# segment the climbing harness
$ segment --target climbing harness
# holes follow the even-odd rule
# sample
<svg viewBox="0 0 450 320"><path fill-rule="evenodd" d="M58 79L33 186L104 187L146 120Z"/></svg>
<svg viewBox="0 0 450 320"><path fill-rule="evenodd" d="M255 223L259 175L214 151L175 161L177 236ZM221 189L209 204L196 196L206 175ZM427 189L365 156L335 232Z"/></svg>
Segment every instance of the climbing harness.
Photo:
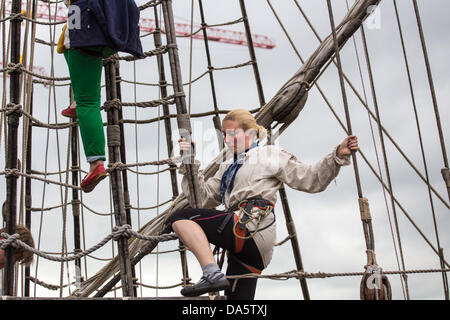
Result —
<svg viewBox="0 0 450 320"><path fill-rule="evenodd" d="M230 208L230 212L216 231L221 234L232 218L234 222L233 229L235 248L234 247L236 255L241 252L244 246L245 240L253 238L256 233L266 229L275 223L274 204L268 200L257 198L252 198L241 201ZM228 256L242 265L252 273L261 274L262 271L243 262L232 253L228 252ZM261 221L272 212L274 216L273 222L262 228L259 228ZM257 220L257 226L255 230L251 231L247 228L247 224L254 220Z"/></svg>
<svg viewBox="0 0 450 320"><path fill-rule="evenodd" d="M252 273L259 274L263 273L262 272L262 270L256 268L250 265L245 263L240 259L236 257L236 255L229 253L228 255L229 259L231 259L235 261L240 264L240 265L244 267Z"/></svg>
<svg viewBox="0 0 450 320"><path fill-rule="evenodd" d="M233 228L233 232L236 238L243 240L249 239L253 237L257 232L266 229L275 223L275 213L274 216L274 220L270 224L265 227L261 229L259 227L261 222L268 214L273 213L274 205L273 203L267 200L261 199L251 199L247 200L244 200L239 203L237 207L238 213L235 217L235 223ZM253 220L257 220L256 228L254 231L250 231L246 226Z"/></svg>
<svg viewBox="0 0 450 320"><path fill-rule="evenodd" d="M255 234L268 228L275 223L274 204L270 201L259 198L252 198L243 200L229 208L229 213L217 230L220 235L233 217L234 224L233 226L234 242L234 253L228 251L228 258L235 261L245 268L251 273L257 274L261 274L262 270L256 268L244 262L235 255L241 252L244 246L245 240L253 238ZM262 220L267 217L272 212L274 217L273 221L266 226L262 228L259 227ZM247 228L247 225L256 219L256 226L255 230L251 231ZM232 287L232 293L235 290L238 279L234 279ZM223 259L224 251L221 259L223 264Z"/></svg>
<svg viewBox="0 0 450 320"><path fill-rule="evenodd" d="M242 201L230 208L230 212L224 220L217 230L219 234L223 232L224 229L231 219L232 217L234 222L233 231L235 238L235 252L238 253L242 251L245 240L253 238L256 233L265 230L275 223L274 204L268 200L257 198L250 198ZM273 222L262 228L259 227L262 220L271 213L273 213L274 217ZM250 222L256 220L256 230L251 231L246 227Z"/></svg>

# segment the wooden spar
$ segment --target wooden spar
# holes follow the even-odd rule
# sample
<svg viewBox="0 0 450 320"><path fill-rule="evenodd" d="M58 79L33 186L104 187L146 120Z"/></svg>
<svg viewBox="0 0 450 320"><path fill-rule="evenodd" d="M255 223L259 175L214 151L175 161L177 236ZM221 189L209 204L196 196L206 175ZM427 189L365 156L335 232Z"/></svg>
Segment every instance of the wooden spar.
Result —
<svg viewBox="0 0 450 320"><path fill-rule="evenodd" d="M246 36L247 40L247 45L249 50L249 54L252 62L252 66L256 82L257 89L259 100L261 106L265 104L265 99L259 71L257 64L256 56L251 32L247 14L244 0L239 0L245 31Z"/></svg>
<svg viewBox="0 0 450 320"><path fill-rule="evenodd" d="M79 186L79 181L78 176L80 167L79 166L79 155L78 151L79 149L78 126L73 126L69 128L70 134L71 166L71 171L72 185ZM81 239L80 216L80 201L79 192L76 188L72 188L72 210L74 234L74 252L79 253L81 250ZM76 281L81 281L81 259L75 259L74 263L75 265L75 273ZM73 102L73 94L71 88L69 89L70 103L71 105ZM71 119L71 123L73 123L77 120Z"/></svg>
<svg viewBox="0 0 450 320"><path fill-rule="evenodd" d="M284 186L279 190L280 197L282 204L286 222L288 233L290 237L291 246L293 251L294 258L296 265L298 271L304 271L303 265L299 243L297 234L295 224L293 220L286 193ZM304 300L310 300L310 296L306 280L305 278L299 279L301 287Z"/></svg>
<svg viewBox="0 0 450 320"><path fill-rule="evenodd" d="M131 225L131 215L129 194L128 187L128 179L127 170L122 170L122 176L125 205L126 219L127 223ZM123 124L122 119L123 121L123 112L121 108L118 110L120 133L120 158L122 163L127 163L126 158L126 152L124 132ZM115 80L114 82L116 87L117 99L122 100L121 90L121 86L120 67L119 63L114 63L115 71Z"/></svg>
<svg viewBox="0 0 450 320"><path fill-rule="evenodd" d="M256 116L258 123L267 128L274 122L275 114L279 111L296 107L289 104L293 101L300 101L308 93L304 89L305 84L312 83L322 67L325 66L335 53L332 35L331 33L319 46L307 61L302 66L281 88L270 101L263 106ZM355 3L344 18L342 23L337 28L337 40L341 48L345 43L359 28L362 23L369 15L368 8L379 3L382 0L361 0ZM215 161L223 156L220 154L207 166L203 172L206 179L214 175L218 168L220 162Z"/></svg>
<svg viewBox="0 0 450 320"><path fill-rule="evenodd" d="M291 108L290 102L300 98L305 94L301 89L302 84L308 84L312 83L322 68L332 57L335 53L333 38L331 33L319 46L306 62L302 66L281 88L277 93L272 100L267 103L257 115L258 122L266 128L273 122L273 115L279 110ZM382 0L360 0L355 3L344 18L340 25L336 27L337 39L340 48L344 45L360 27L363 22L369 15L369 10L372 6L376 6Z"/></svg>
<svg viewBox="0 0 450 320"><path fill-rule="evenodd" d="M164 116L165 116L164 121L167 149L169 157L173 156L173 149L174 151L172 136L172 127L171 125L169 105L167 103L163 103L162 107ZM159 79L161 98L165 98L168 96L167 89L167 84L165 72L164 59L162 55L156 56L159 74ZM156 7L154 7L155 25L154 40L155 48L161 48L162 46L161 32L159 20L158 11ZM170 166L170 172L172 192L174 198L179 195L178 184L176 169L176 165L172 164ZM184 283L189 277L186 250L180 250L180 254L183 279ZM179 248L185 248L184 244L179 240Z"/></svg>
<svg viewBox="0 0 450 320"><path fill-rule="evenodd" d="M158 242L151 242L153 243L149 243L141 250L138 253L135 257L131 259L131 263L132 267L133 267L148 254L153 251L153 249L157 246ZM116 274L112 279L105 284L102 288L98 290L94 297L102 297L108 293L110 292L120 279L120 274Z"/></svg>
<svg viewBox="0 0 450 320"><path fill-rule="evenodd" d="M31 194L32 190L31 185L32 179L26 176L25 181L25 225L31 232L31 219L32 196ZM32 148L32 125L31 120L28 124L27 138L27 142L26 149L27 147L26 160L26 173L31 174ZM29 266L25 268L25 271L24 296L30 296L30 282L29 278L30 274L30 268ZM29 113L32 115L33 113L33 85L32 83L30 105Z"/></svg>
<svg viewBox="0 0 450 320"><path fill-rule="evenodd" d="M295 262L298 271L304 271L298 239L295 229L295 225L293 221L287 196L284 185L279 190L280 199L281 201L286 222L287 229L289 234ZM249 23L245 5L245 0L239 0L243 17L247 39L250 57L253 62L252 66L253 68L260 105L262 106L266 103L265 100L262 83L258 67ZM306 279L299 279L303 296L305 300L310 300L310 296ZM270 131L270 136L268 140L272 144L272 132Z"/></svg>
<svg viewBox="0 0 450 320"><path fill-rule="evenodd" d="M126 224L132 226L130 202L128 183L128 171L123 169L121 173L122 175L123 188L124 204L125 208ZM123 163L127 163L126 158L126 152L124 131L123 118L123 112L121 108L118 111L119 122L120 134L120 161ZM115 78L113 84L116 88L116 98L122 101L121 88L120 65L117 61L114 65L115 71ZM136 280L136 274L135 269L136 268L132 267L132 278ZM137 288L133 285L134 296L137 296Z"/></svg>
<svg viewBox="0 0 450 320"><path fill-rule="evenodd" d="M192 130L190 122L190 117L188 113L184 93L180 64L176 39L173 12L171 0L162 1L162 7L166 29L166 35L171 74L177 112L177 120L180 136L184 138L189 142L192 140ZM191 150L183 156L183 162L186 168L189 188L189 202L191 207L198 207L201 202L199 197L200 195L198 183L198 178L194 171L193 165L194 161L194 151L192 146Z"/></svg>
<svg viewBox="0 0 450 320"><path fill-rule="evenodd" d="M203 36L205 46L205 50L207 61L210 81L213 104L215 115L213 118L213 123L215 128L219 146L219 150L222 150L224 147L224 143L223 138L221 132L221 123L220 119L215 87L215 83L213 73L213 69L210 52L206 26L207 26L204 15L203 4L202 0L199 0L199 9L200 13Z"/></svg>
<svg viewBox="0 0 450 320"><path fill-rule="evenodd" d="M169 105L167 103L163 103L164 124L165 126L166 139L168 150L168 155L169 157L173 156L173 152L172 129L171 123L169 115L170 115ZM159 55L155 58L157 59L159 74L159 81L161 93L161 97L165 99L168 95L167 90L167 84L165 72L164 60L162 55ZM156 28L154 34L154 40L155 48L161 48L162 46L161 32L158 15L157 9L155 6L154 10L155 18L155 22ZM174 196L178 196L179 194L176 170L176 165L172 164L170 166L171 170L170 171L172 191Z"/></svg>
<svg viewBox="0 0 450 320"><path fill-rule="evenodd" d="M14 108L7 114L8 132L7 138L8 144L8 150L6 158L6 169L13 170L17 170L18 164L18 134L19 118L22 114L17 109L20 97L20 83L21 70L17 69L10 72L10 102L9 107ZM13 235L16 229L17 209L17 175L12 173L6 176L6 191L7 195L6 206L6 229L8 234ZM3 295L14 296L14 247L8 246L5 251L6 261L4 271L4 285ZM11 45L11 63L16 64L20 63L21 17L11 18L11 34L12 38ZM15 15L21 12L21 0L15 0L12 2L11 15Z"/></svg>
<svg viewBox="0 0 450 320"><path fill-rule="evenodd" d="M258 123L267 128L275 121L274 118L276 111L296 107L289 104L293 101L301 102L308 92L305 89L308 83L312 83L321 70L333 56L335 52L332 34L330 34L318 47L307 61L302 66L281 88L278 92L268 103L264 105L256 116ZM344 18L340 25L336 29L337 35L337 40L341 48L346 42L359 28L363 22L370 14L370 8L375 5L378 5L381 0L358 0L352 7ZM169 219L172 213L189 205L189 202L184 194L180 194L174 201L173 205L158 216L150 221L138 231L146 235L156 235L169 232ZM76 294L77 296L86 297L102 285L108 279L112 277L117 270L118 258L116 257L95 275L92 280L82 284ZM205 169L203 173L205 180L213 176L219 167L220 160L224 158L224 150L217 155L217 156ZM136 256L142 248L146 246L146 241L131 238L129 242L130 256ZM288 125L295 120L292 118L282 126Z"/></svg>
<svg viewBox="0 0 450 320"><path fill-rule="evenodd" d="M351 152L351 156L354 170L360 207L360 212L366 244L367 264L365 267L369 275L369 270L376 268L380 268L376 265L373 231L368 199L364 198L363 196L356 156L355 152ZM334 17L331 0L327 0L328 11L335 49L336 67L337 65L346 119L347 128L346 128L348 135L352 135L352 129L348 104L347 96L345 88L344 78L342 68L339 45L336 34L336 30L334 21ZM364 276L361 282L361 300L374 299L391 300L390 287L387 277L384 277L385 281L383 288L371 290L368 288L366 276ZM362 27L361 29L364 38L364 31ZM388 294L379 294L386 291ZM380 121L379 116L377 121Z"/></svg>
<svg viewBox="0 0 450 320"><path fill-rule="evenodd" d="M432 99L434 111L439 137L441 149L442 150L443 162L444 167L441 171L447 189L449 200L450 198L450 181L449 166L442 127L441 123L439 110L434 84L426 43L418 6L417 1L413 0L414 9L416 17L419 34L426 68L431 97ZM448 298L448 291L447 293L447 300Z"/></svg>
<svg viewBox="0 0 450 320"><path fill-rule="evenodd" d="M134 297L132 278L132 271L129 254L128 243L126 237L120 237L117 241L118 247L123 297ZM113 170L110 174L110 178L112 190L114 213L116 227L121 227L127 223L126 219L124 193L123 192L122 178L119 170ZM110 163L120 162L120 137L119 114L117 108L109 108L107 113L108 127L108 139L109 159ZM115 67L113 62L107 62L105 65L105 77L107 100L112 101L117 98L117 92L115 84Z"/></svg>
<svg viewBox="0 0 450 320"><path fill-rule="evenodd" d="M32 139L32 122L24 119L23 126L27 130L24 130L24 136L27 135L25 146L26 150L24 155L22 156L25 161L24 170L25 168L27 174L31 174L32 148L31 149ZM31 178L25 178L25 225L31 232L31 214L32 200L31 191L32 193L31 184ZM34 87L31 75L25 83L26 94L25 107L25 111L29 112L31 116L33 113L33 103ZM25 267L24 274L25 279L23 289L23 296L30 296L30 266L27 267ZM36 9L36 0L35 0L28 4L31 8L31 18L36 19L35 7ZM32 45L30 55L30 66L33 66L34 58L34 45ZM36 24L32 24L31 27L32 41L34 41L36 32Z"/></svg>

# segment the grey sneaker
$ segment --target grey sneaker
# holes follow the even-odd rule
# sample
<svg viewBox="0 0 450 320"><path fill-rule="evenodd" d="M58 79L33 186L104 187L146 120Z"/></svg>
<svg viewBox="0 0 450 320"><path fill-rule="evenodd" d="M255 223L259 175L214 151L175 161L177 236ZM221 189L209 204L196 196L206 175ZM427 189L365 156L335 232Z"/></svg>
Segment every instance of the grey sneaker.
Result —
<svg viewBox="0 0 450 320"><path fill-rule="evenodd" d="M224 290L230 287L230 283L222 272L218 272L211 276L202 276L199 282L193 286L183 288L181 291L181 295L188 297L193 297L201 295L205 293L212 292L221 291L219 290Z"/></svg>

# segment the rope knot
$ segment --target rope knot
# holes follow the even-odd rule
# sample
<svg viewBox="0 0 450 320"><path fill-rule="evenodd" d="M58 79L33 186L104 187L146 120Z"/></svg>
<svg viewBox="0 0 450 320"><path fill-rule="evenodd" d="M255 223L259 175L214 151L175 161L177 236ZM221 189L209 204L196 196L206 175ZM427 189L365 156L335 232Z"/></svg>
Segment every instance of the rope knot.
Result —
<svg viewBox="0 0 450 320"><path fill-rule="evenodd" d="M373 265L377 265L376 259L376 255L374 250L370 249L368 249L366 250L367 258L367 266Z"/></svg>
<svg viewBox="0 0 450 320"><path fill-rule="evenodd" d="M14 72L22 72L23 68L23 65L20 63L14 64L16 63L8 63L7 67L8 67L7 73L10 74Z"/></svg>
<svg viewBox="0 0 450 320"><path fill-rule="evenodd" d="M131 226L127 224L123 225L114 227L112 233L112 239L116 241L118 241L121 237L130 238L132 235L131 231Z"/></svg>
<svg viewBox="0 0 450 320"><path fill-rule="evenodd" d="M166 47L168 49L173 49L178 50L178 46L177 45L172 43L173 44L167 44Z"/></svg>
<svg viewBox="0 0 450 320"><path fill-rule="evenodd" d="M112 164L108 164L108 168L105 170L110 173L116 170L125 170L127 168L125 164L121 162L116 162Z"/></svg>
<svg viewBox="0 0 450 320"><path fill-rule="evenodd" d="M116 99L109 100L105 101L103 108L104 111L108 112L115 109L120 110L122 104L120 100L116 98Z"/></svg>
<svg viewBox="0 0 450 320"><path fill-rule="evenodd" d="M8 116L13 114L17 114L20 117L22 114L22 105L13 103L8 103L6 107L6 115Z"/></svg>
<svg viewBox="0 0 450 320"><path fill-rule="evenodd" d="M14 177L18 177L20 172L18 169L11 169L7 168L6 170L5 168L5 177L14 176Z"/></svg>
<svg viewBox="0 0 450 320"><path fill-rule="evenodd" d="M172 95L175 97L186 97L185 93L183 92L176 92Z"/></svg>
<svg viewBox="0 0 450 320"><path fill-rule="evenodd" d="M25 19L22 19L26 16L24 15L20 12L19 13L11 14L9 18L12 21L17 21L21 22Z"/></svg>
<svg viewBox="0 0 450 320"><path fill-rule="evenodd" d="M10 246L17 248L19 247L16 240L20 238L20 235L16 233L12 235L10 235L6 233L1 233L0 236L4 238L3 240L0 240L1 245L0 247L1 249L5 249Z"/></svg>

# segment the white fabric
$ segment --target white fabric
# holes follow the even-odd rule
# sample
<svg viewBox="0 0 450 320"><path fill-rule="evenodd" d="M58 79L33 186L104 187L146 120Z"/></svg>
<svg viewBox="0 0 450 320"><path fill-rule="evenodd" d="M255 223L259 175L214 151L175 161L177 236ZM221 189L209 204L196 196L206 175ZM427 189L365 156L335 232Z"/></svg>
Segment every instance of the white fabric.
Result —
<svg viewBox="0 0 450 320"><path fill-rule="evenodd" d="M341 166L350 165L350 155L341 160L336 154L337 146L332 152L316 163L311 165L300 162L294 155L277 146L262 146L250 150L244 157L244 161L235 178L233 190L225 195L225 207L229 208L243 200L251 198L262 198L276 203L278 190L285 184L294 189L310 193L322 192L338 174ZM198 176L200 188L200 197L203 201L201 205L202 208L214 208L220 205L220 187L221 177L233 160L227 160L222 163L214 176L205 181L202 171L198 171L201 163L196 160L193 167ZM255 234L254 240L262 256L266 268L273 256L273 249L276 239L276 226L274 222L270 227ZM260 229L270 224L274 219L272 213L261 222ZM185 195L189 195L188 181L185 175L182 180L182 188ZM179 171L183 176L186 172L184 163L180 167Z"/></svg>

